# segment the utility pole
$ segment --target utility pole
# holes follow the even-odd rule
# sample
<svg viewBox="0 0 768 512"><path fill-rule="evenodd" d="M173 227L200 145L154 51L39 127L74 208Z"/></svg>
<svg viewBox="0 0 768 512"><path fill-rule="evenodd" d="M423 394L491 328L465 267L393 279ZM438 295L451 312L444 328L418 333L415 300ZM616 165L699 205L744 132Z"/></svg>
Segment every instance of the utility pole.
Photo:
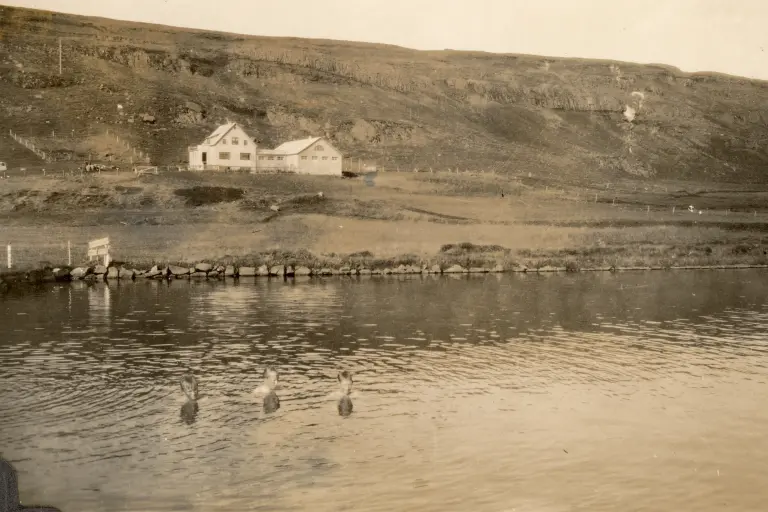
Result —
<svg viewBox="0 0 768 512"><path fill-rule="evenodd" d="M59 40L59 75L62 75L62 41L60 37Z"/></svg>

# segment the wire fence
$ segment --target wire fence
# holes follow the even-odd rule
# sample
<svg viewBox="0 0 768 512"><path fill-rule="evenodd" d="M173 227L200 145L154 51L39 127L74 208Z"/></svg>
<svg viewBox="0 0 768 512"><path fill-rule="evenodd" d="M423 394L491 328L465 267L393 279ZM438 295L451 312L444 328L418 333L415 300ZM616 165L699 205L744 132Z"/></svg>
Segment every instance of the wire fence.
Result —
<svg viewBox="0 0 768 512"><path fill-rule="evenodd" d="M37 135L33 137L24 137L9 129L9 135L18 143L32 152L46 163L63 162L76 160L89 161L114 161L127 162L131 164L150 164L150 157L148 153L138 148L125 136L111 128L94 127L80 130L60 131L51 130L50 135Z"/></svg>
<svg viewBox="0 0 768 512"><path fill-rule="evenodd" d="M31 140L25 138L20 136L11 130L9 130L9 134L14 141L21 145L25 147L36 155L41 159L46 162L52 162L53 158L47 153L38 148Z"/></svg>
<svg viewBox="0 0 768 512"><path fill-rule="evenodd" d="M2 270L26 270L48 266L79 264L86 260L87 243L81 246L76 246L69 241L52 241L42 244L10 243L6 242L3 246Z"/></svg>
<svg viewBox="0 0 768 512"><path fill-rule="evenodd" d="M119 134L114 131L107 128L105 132L106 137L115 141L114 142L126 150L129 154L130 162L138 164L142 163L148 165L150 164L150 160L149 155L134 147L123 135L122 139Z"/></svg>

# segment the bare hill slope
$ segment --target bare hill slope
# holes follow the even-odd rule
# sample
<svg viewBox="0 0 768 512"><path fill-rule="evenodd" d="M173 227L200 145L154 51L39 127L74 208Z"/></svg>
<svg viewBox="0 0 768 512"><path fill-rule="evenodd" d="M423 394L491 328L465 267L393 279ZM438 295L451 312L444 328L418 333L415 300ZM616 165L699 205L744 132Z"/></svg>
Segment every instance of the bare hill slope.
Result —
<svg viewBox="0 0 768 512"><path fill-rule="evenodd" d="M530 173L571 182L594 182L624 177L691 179L701 181L768 181L768 83L715 74L687 74L668 66L448 51L426 52L391 46L335 41L243 36L84 17L0 6L0 145L10 165L41 164L31 152L15 147L7 132L11 129L62 159L114 154L119 160L145 152L155 164L181 163L186 160L186 148L226 119L239 121L266 147L311 134L327 134L348 157L391 167L484 169L507 173ZM63 74L58 71L58 38L63 38ZM624 116L628 105L636 112L631 122ZM143 122L144 114L154 117L154 122Z"/></svg>

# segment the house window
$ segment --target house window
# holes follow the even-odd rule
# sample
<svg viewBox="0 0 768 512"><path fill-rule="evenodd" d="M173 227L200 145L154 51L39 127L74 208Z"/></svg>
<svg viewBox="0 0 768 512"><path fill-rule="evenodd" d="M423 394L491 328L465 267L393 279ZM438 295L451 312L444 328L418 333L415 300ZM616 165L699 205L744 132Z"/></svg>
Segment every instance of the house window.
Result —
<svg viewBox="0 0 768 512"><path fill-rule="evenodd" d="M265 157L263 156L259 156L258 159L260 160L264 160Z"/></svg>
<svg viewBox="0 0 768 512"><path fill-rule="evenodd" d="M268 160L273 160L274 158L274 156L268 156Z"/></svg>
<svg viewBox="0 0 768 512"><path fill-rule="evenodd" d="M301 156L301 160L307 160L307 156Z"/></svg>
<svg viewBox="0 0 768 512"><path fill-rule="evenodd" d="M323 155L322 160L326 160L329 158L326 156L324 156Z"/></svg>
<svg viewBox="0 0 768 512"><path fill-rule="evenodd" d="M248 145L248 140L246 139L243 140L243 145L246 146L244 145Z"/></svg>
<svg viewBox="0 0 768 512"><path fill-rule="evenodd" d="M338 160L338 157L334 157L336 156L332 157L332 160Z"/></svg>
<svg viewBox="0 0 768 512"><path fill-rule="evenodd" d="M317 160L318 157L316 156L312 156L312 160Z"/></svg>
<svg viewBox="0 0 768 512"><path fill-rule="evenodd" d="M226 145L227 143L227 142L226 138L223 138L221 142L222 142L223 145Z"/></svg>
<svg viewBox="0 0 768 512"><path fill-rule="evenodd" d="M284 158L283 156L278 156L277 159L278 160L282 161Z"/></svg>
<svg viewBox="0 0 768 512"><path fill-rule="evenodd" d="M249 153L240 153L240 159L243 160L251 160L251 154Z"/></svg>
<svg viewBox="0 0 768 512"><path fill-rule="evenodd" d="M231 144L234 145L238 145L239 143L239 139L237 137L233 137L231 140Z"/></svg>
<svg viewBox="0 0 768 512"><path fill-rule="evenodd" d="M219 159L222 160L229 160L230 158L230 153L228 152L220 152L219 155Z"/></svg>
<svg viewBox="0 0 768 512"><path fill-rule="evenodd" d="M324 147L320 145L317 145L315 148L316 151L324 151Z"/></svg>

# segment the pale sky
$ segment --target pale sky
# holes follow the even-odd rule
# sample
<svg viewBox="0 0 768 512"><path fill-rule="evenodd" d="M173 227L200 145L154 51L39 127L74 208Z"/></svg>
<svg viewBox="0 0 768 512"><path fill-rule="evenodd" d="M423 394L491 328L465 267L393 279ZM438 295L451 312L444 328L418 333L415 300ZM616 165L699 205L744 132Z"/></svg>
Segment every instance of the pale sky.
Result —
<svg viewBox="0 0 768 512"><path fill-rule="evenodd" d="M350 40L393 44L418 49L449 49L530 54L557 57L603 58L634 62L671 64L685 71L713 71L768 80L768 0L231 0L223 1L201 0L0 0L4 4L112 18L245 34Z"/></svg>

